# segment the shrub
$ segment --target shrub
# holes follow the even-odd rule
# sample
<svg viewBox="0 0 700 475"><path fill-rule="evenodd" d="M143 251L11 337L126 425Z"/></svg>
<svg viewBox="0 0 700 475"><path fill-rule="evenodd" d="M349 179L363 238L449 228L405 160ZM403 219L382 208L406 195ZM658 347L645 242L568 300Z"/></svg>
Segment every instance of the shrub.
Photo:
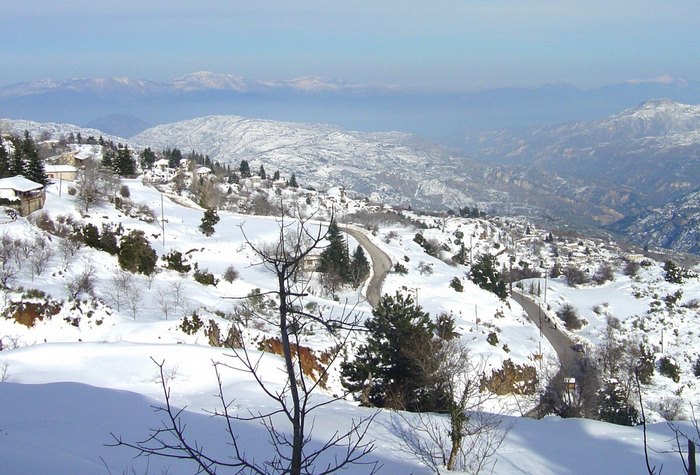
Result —
<svg viewBox="0 0 700 475"><path fill-rule="evenodd" d="M196 269L193 276L195 281L203 285L214 285L214 286L218 283L218 279L216 279L212 273L205 269L204 270Z"/></svg>
<svg viewBox="0 0 700 475"><path fill-rule="evenodd" d="M498 336L496 332L490 332L487 337L487 341L490 345L495 346L497 346L499 342Z"/></svg>
<svg viewBox="0 0 700 475"><path fill-rule="evenodd" d="M403 265L402 264L397 262L394 266L393 269L394 272L401 275L405 275L408 273L408 269Z"/></svg>
<svg viewBox="0 0 700 475"><path fill-rule="evenodd" d="M671 358L664 356L659 361L659 373L671 379L677 383L680 381L680 368L676 362Z"/></svg>
<svg viewBox="0 0 700 475"><path fill-rule="evenodd" d="M614 281L614 271L611 265L607 263L602 263L594 275L593 279L596 284L601 285L609 281Z"/></svg>
<svg viewBox="0 0 700 475"><path fill-rule="evenodd" d="M573 287L587 283L589 280L588 275L582 270L574 266L567 266L563 271L563 275L565 276L568 286Z"/></svg>
<svg viewBox="0 0 700 475"><path fill-rule="evenodd" d="M418 265L418 269L421 276L426 275L430 276L433 272L433 269L432 264L421 261Z"/></svg>
<svg viewBox="0 0 700 475"><path fill-rule="evenodd" d="M626 263L623 270L624 275L628 276L633 277L637 275L641 266L638 262L631 260L630 260L626 262Z"/></svg>
<svg viewBox="0 0 700 475"><path fill-rule="evenodd" d="M700 356L699 356L693 365L692 368L694 376L699 377L700 377Z"/></svg>
<svg viewBox="0 0 700 475"><path fill-rule="evenodd" d="M202 218L201 223L199 227L200 231L206 236L212 236L215 232L215 225L220 221L217 211L213 208L206 209Z"/></svg>
<svg viewBox="0 0 700 475"><path fill-rule="evenodd" d="M157 261L157 255L154 249L152 249L143 231L133 229L130 233L122 237L118 257L118 261L122 269L132 272L138 272L147 275L153 274Z"/></svg>
<svg viewBox="0 0 700 475"><path fill-rule="evenodd" d="M652 377L654 373L655 367L655 360L654 356L648 348L643 345L640 345L640 354L638 366L638 374L640 382L644 384L650 384L652 381Z"/></svg>
<svg viewBox="0 0 700 475"><path fill-rule="evenodd" d="M163 260L166 262L165 267L172 270L182 273L186 273L190 271L192 266L186 263L181 252L173 250L169 253L163 256Z"/></svg>
<svg viewBox="0 0 700 475"><path fill-rule="evenodd" d="M583 325L583 320L579 318L578 314L575 308L571 304L567 303L560 307L560 308L556 313L557 317L561 319L564 323L566 328L571 331L580 329Z"/></svg>
<svg viewBox="0 0 700 475"><path fill-rule="evenodd" d="M130 196L130 191L128 186L126 185L121 185L120 190L119 188L119 193L122 198L129 198Z"/></svg>
<svg viewBox="0 0 700 475"><path fill-rule="evenodd" d="M226 269L223 275L223 279L228 282L231 283L239 278L239 273L235 268L233 265L229 265Z"/></svg>
<svg viewBox="0 0 700 475"><path fill-rule="evenodd" d="M464 288L462 283L460 279L457 277L452 277L454 278L450 281L449 286L458 292L463 292Z"/></svg>
<svg viewBox="0 0 700 475"><path fill-rule="evenodd" d="M698 277L694 272L693 272L688 269L684 268L670 260L665 262L664 266L665 276L665 280L671 283L675 283L679 284L683 283L685 279Z"/></svg>
<svg viewBox="0 0 700 475"><path fill-rule="evenodd" d="M481 288L492 292L501 299L504 300L508 297L508 291L506 285L496 267L497 262L495 257L488 254L484 254L479 257L477 261L472 267L470 271L470 277L473 282Z"/></svg>
<svg viewBox="0 0 700 475"><path fill-rule="evenodd" d="M204 323L197 314L196 312L193 312L191 320L187 318L189 317L184 317L180 327L183 332L189 335L193 335L203 327Z"/></svg>

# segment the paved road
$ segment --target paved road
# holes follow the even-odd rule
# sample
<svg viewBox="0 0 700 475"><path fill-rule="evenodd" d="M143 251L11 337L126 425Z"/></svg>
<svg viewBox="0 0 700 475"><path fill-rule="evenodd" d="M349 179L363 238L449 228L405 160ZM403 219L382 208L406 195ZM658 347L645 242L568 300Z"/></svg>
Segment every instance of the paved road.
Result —
<svg viewBox="0 0 700 475"><path fill-rule="evenodd" d="M580 354L575 352L571 348L575 343L572 339L553 327L552 322L545 321L545 313L536 302L519 292L514 290L511 296L524 307L523 308L532 322L539 327L540 325L540 315L541 317L541 328L542 334L550 343L556 352L558 356L562 368L568 368L578 358ZM561 325L561 322L556 322L556 325Z"/></svg>
<svg viewBox="0 0 700 475"><path fill-rule="evenodd" d="M370 257L373 268L373 274L371 279L367 288L366 297L372 307L377 307L382 294L382 285L385 278L391 269L392 263L388 255L371 242L363 232L346 226L341 226L341 229L345 231L356 239L362 247L366 250Z"/></svg>

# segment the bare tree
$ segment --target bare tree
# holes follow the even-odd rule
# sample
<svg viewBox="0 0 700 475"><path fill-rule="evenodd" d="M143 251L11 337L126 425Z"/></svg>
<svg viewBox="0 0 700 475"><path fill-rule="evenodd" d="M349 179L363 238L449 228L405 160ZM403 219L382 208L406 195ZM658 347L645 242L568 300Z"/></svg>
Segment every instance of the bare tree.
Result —
<svg viewBox="0 0 700 475"><path fill-rule="evenodd" d="M439 474L443 468L451 471L456 470L475 474L485 472L495 464L493 457L502 444L511 427L497 414L484 412L483 404L496 396L481 389L481 379L485 369L485 361L474 362L468 349L460 340L443 341L435 338L428 348L411 350L428 375L427 381L444 399L444 415L422 413L405 415L397 412L392 422L401 439L402 448Z"/></svg>
<svg viewBox="0 0 700 475"><path fill-rule="evenodd" d="M13 259L15 252L15 246L14 241L10 235L5 232L0 237L0 284L4 288L8 288L16 277L18 270L17 266L15 266Z"/></svg>
<svg viewBox="0 0 700 475"><path fill-rule="evenodd" d="M32 280L35 275L41 275L47 269L54 254L54 248L51 246L46 238L42 236L37 236L31 244L32 252L29 257L30 269L32 273Z"/></svg>
<svg viewBox="0 0 700 475"><path fill-rule="evenodd" d="M303 259L323 241L325 234L319 225L314 233L308 221L300 218L289 222L282 218L278 221L279 231L278 239L273 243L254 244L246 237L246 241L263 266L271 272L275 279L275 290L265 293L276 298L277 308L274 315L261 315L278 330L284 369L284 382L281 389L270 387L258 369L263 354L251 351L243 342L242 348L231 347L232 358L249 372L262 391L274 404L269 411L242 413L234 410L233 401L228 400L223 390L220 368L237 368L232 364L219 362L214 364L219 391L217 397L222 407L213 414L225 420L226 436L232 452L227 459L214 458L205 453L201 445L186 436L181 418L182 411L170 406L170 392L164 376L161 380L166 405L162 409L167 415L163 427L152 429L150 437L143 442L129 443L114 435L115 444L133 448L143 455L157 455L193 461L201 473L212 474L224 469L231 469L234 473L331 474L350 466L365 465L369 473L376 473L378 463L363 460L374 448L373 442L365 440L367 430L375 415L353 420L348 429L339 431L319 445L310 443L310 413L339 400L342 396L322 398L315 395L328 376L328 370L340 355L346 342L358 327L358 317L351 311L344 311L338 316L311 313L305 310L303 303L310 276L300 271ZM312 378L304 368L303 336L312 325L320 326L335 343L329 351L324 367ZM261 462L247 456L234 426L240 421L257 421L266 429L272 447L269 459ZM285 427L279 427L280 416L285 422ZM163 363L157 363L163 374Z"/></svg>
<svg viewBox="0 0 700 475"><path fill-rule="evenodd" d="M85 213L89 212L90 208L94 206L108 198L115 196L120 185L120 180L118 176L111 172L103 168L99 162L95 160L87 160L80 171L76 181L77 189L76 202L83 208Z"/></svg>

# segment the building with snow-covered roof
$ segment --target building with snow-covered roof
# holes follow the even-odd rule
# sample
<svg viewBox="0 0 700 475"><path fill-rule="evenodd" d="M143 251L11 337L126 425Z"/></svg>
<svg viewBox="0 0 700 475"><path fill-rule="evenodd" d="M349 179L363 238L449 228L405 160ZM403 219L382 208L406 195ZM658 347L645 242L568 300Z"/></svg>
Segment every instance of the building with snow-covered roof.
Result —
<svg viewBox="0 0 700 475"><path fill-rule="evenodd" d="M76 178L78 169L74 166L70 165L44 165L45 172L49 179L55 180L59 180L74 181Z"/></svg>
<svg viewBox="0 0 700 475"><path fill-rule="evenodd" d="M44 186L20 175L9 177L0 179L0 205L15 209L19 212L21 216L26 216L39 209L43 208L45 201L45 191Z"/></svg>

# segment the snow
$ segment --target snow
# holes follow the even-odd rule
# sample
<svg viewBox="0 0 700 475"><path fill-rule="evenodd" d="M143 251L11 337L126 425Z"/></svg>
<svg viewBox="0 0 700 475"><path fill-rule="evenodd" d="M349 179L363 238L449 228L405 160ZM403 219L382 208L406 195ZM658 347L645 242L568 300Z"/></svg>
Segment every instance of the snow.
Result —
<svg viewBox="0 0 700 475"><path fill-rule="evenodd" d="M0 399L4 414L0 418L0 459L11 474L180 473L194 473L193 467L162 458L135 458L135 451L122 447L108 447L113 434L131 442L143 440L164 416L152 408L164 403L157 363L163 362L174 405L183 407L189 433L218 457L230 455L221 421L209 415L220 406L213 366L214 361L237 365L229 350L211 347L203 330L188 336L179 327L182 317L197 312L205 322L212 319L224 329L231 324L225 317L237 304L227 297L243 297L256 288L271 291L274 281L245 242L245 235L258 244L277 240L279 219L220 211L215 235L206 238L197 230L204 210L182 198L175 201L137 179L125 180L132 202L150 207L159 219L148 224L104 204L83 217L76 209L75 198L66 193L59 196L57 185L48 186L45 212L56 222L62 217L88 221L98 226L110 223L143 231L159 256L176 250L220 278L230 264L241 274L232 284L222 280L215 286L203 286L172 270L162 270L152 279L134 275L140 299L135 309L115 307L111 293L119 267L115 257L90 248L81 248L71 260L54 254L47 271L40 273L21 268L16 278L23 291L4 291L3 310L31 289L39 289L60 305L59 313L28 328L8 318L0 319L2 337ZM513 299L502 301L466 279L467 266L446 263L456 250L455 235L459 230L475 252L490 252L503 264L503 246L508 239L500 228L488 220L420 216L424 238L449 243L441 258L428 256L413 239L418 229L405 223L382 226L370 239L393 259L409 267L408 275L390 274L384 284L383 293L410 292L433 318L443 312L454 314L461 336L475 356L484 359L492 369L508 358L519 364L533 364L533 356L541 347L548 361L556 356ZM550 417L537 421L516 417L531 407L532 401L510 397L499 400L513 426L497 456L493 474L529 473L546 474L643 473L644 467L640 429L591 421ZM642 284L619 276L614 283L599 289L568 289L559 281L549 281L549 301L573 301L583 310L593 302L606 302L618 318L630 320L649 303L621 295ZM409 454L402 452L390 411L380 411L367 433L377 448L367 459L382 464L381 473L430 474L430 470ZM373 415L374 410L343 400L321 407L314 416L312 436L314 445L350 425L352 420ZM275 407L245 371L223 370L222 387L238 411L265 411ZM242 423L236 428L248 454L260 461L269 455L268 435L258 423ZM372 311L357 291L346 290L336 302L319 293L309 298L325 312L341 312L346 298L363 319ZM67 300L67 285L89 266L95 270L95 299ZM24 218L0 226L0 234L29 240L45 235ZM261 374L273 390L283 384L280 358L261 353ZM669 449L669 428L662 422L650 428L650 444L657 449ZM652 452L652 463L671 473L679 472L680 462L674 454ZM185 300L166 320L158 299L174 293L178 286ZM341 193L336 189L335 201L314 195L313 202L324 198L346 215L365 206L351 200L340 204ZM584 316L593 323L579 336L595 343L602 324L587 311ZM643 275L641 280L665 292L676 288L660 282L657 268ZM309 335L306 344L315 349L327 348L330 343L319 335ZM314 396L321 401L338 391L337 373L326 390ZM684 301L698 297L700 288L685 287ZM464 292L457 292L448 286L455 276L463 281ZM491 346L486 339L490 331L499 334L499 346ZM421 261L433 269L429 275L418 272ZM249 339L264 334L265 329L249 329ZM366 467L354 467L346 473L367 473ZM50 236L55 244L62 238Z"/></svg>

